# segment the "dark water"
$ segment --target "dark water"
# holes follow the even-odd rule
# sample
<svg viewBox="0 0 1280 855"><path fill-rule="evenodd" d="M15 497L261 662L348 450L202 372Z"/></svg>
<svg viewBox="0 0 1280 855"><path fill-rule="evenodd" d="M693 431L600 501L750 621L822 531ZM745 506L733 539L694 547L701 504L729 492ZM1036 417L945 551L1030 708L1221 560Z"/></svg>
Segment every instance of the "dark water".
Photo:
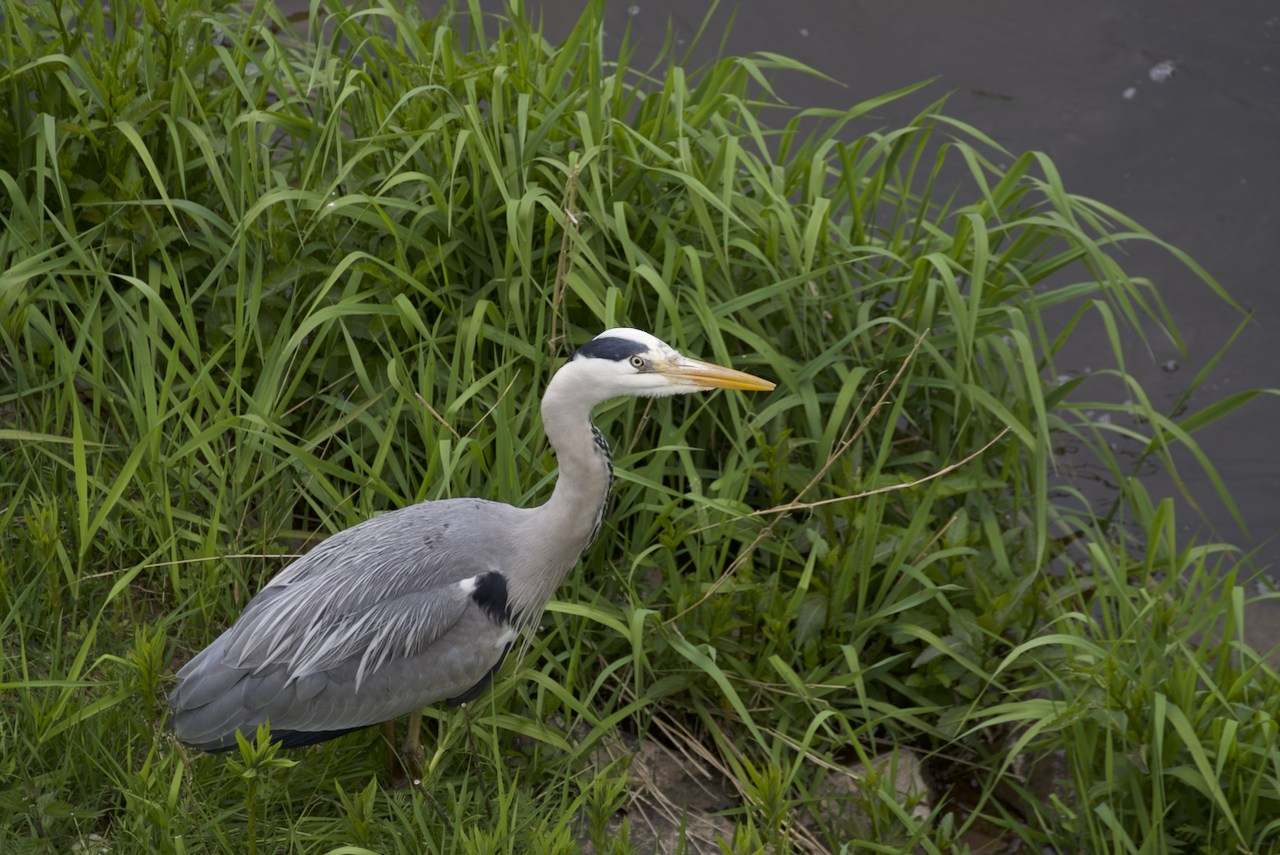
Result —
<svg viewBox="0 0 1280 855"><path fill-rule="evenodd" d="M710 58L733 11L738 12L725 48L729 54L769 51L792 56L847 85L843 87L799 75L781 75L777 89L791 104L840 108L936 75L937 83L882 111L880 126L895 126L949 91L948 113L979 128L1014 154L1036 149L1052 155L1069 192L1095 198L1121 210L1202 264L1254 318L1190 403L1190 413L1234 392L1280 385L1280 2L1164 0L1046 2L929 0L747 0L719 5L691 66ZM1249 533L1241 530L1190 453L1177 456L1180 474L1204 515L1182 500L1171 476L1160 467L1143 479L1154 500L1174 495L1183 536L1215 536L1256 551L1256 563L1280 575L1280 397L1265 396L1196 434L1240 508ZM1243 319L1167 253L1130 244L1127 271L1154 281L1184 337L1185 356L1156 330L1148 330L1151 353L1136 340L1126 345L1126 364L1158 407L1171 405ZM604 30L618 41L629 24L638 66L660 49L670 24L687 46L711 4L689 0L625 0L610 5ZM1076 371L1101 366L1106 342L1100 331L1080 336L1061 364ZM546 35L553 43L566 35L583 8L581 3L547 2L541 7ZM1251 617L1254 643L1267 649L1280 642L1280 609L1260 608ZM433 15L440 3L426 0L423 10Z"/></svg>

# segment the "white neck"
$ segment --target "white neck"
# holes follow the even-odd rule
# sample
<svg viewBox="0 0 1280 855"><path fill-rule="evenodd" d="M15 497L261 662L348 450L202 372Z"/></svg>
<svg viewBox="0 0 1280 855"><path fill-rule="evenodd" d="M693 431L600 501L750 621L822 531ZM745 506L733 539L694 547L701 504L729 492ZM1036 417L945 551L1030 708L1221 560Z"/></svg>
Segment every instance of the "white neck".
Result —
<svg viewBox="0 0 1280 855"><path fill-rule="evenodd" d="M590 543L608 495L611 478L609 462L604 452L597 446L590 421L591 410L602 400L599 387L581 378L582 363L570 360L556 373L548 385L541 404L542 417L547 437L557 455L559 475L551 497L544 505L533 509L517 540L530 569L508 579L508 589L512 604L525 621L536 621L560 584Z"/></svg>

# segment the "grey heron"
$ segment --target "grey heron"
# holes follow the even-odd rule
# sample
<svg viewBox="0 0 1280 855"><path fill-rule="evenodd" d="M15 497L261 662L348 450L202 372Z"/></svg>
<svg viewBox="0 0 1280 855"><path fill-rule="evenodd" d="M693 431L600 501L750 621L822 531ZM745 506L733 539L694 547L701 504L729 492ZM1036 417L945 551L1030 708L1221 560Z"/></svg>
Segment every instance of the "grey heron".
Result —
<svg viewBox="0 0 1280 855"><path fill-rule="evenodd" d="M175 736L187 746L214 752L235 748L237 731L251 739L258 725L268 720L273 739L288 747L309 745L411 713L406 754L421 759L419 714L424 706L443 700L455 705L475 698L485 689L517 634L536 625L554 592L599 532L612 478L608 444L589 419L595 405L619 396L660 397L721 388L768 391L776 384L749 374L687 358L653 335L636 329L614 327L583 345L551 378L541 404L543 425L558 458L559 475L548 502L528 509L469 497L428 501L383 514L332 535L271 579L227 630L177 672L178 684L168 699Z"/></svg>

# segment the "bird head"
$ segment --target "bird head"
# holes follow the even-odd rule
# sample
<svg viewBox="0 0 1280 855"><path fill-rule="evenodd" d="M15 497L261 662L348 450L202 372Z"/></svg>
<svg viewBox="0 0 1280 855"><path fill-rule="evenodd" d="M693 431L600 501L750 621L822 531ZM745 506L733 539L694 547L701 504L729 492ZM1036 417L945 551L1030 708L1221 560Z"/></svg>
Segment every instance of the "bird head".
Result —
<svg viewBox="0 0 1280 855"><path fill-rule="evenodd" d="M681 354L665 342L646 332L631 328L612 328L595 337L576 351L571 361L577 371L588 375L598 387L602 400L616 396L661 397L724 388L757 391L769 391L776 387L774 383L743 372L692 359Z"/></svg>

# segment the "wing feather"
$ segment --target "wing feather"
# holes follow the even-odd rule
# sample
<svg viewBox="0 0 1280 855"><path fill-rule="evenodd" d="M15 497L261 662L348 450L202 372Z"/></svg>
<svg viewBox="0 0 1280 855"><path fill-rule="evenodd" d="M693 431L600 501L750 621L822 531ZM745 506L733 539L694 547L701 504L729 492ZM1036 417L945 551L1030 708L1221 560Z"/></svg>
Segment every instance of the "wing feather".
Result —
<svg viewBox="0 0 1280 855"><path fill-rule="evenodd" d="M480 678L499 656L488 637L492 624L471 600L476 575L502 571L512 551L503 536L513 528L509 516L520 512L510 506L467 499L425 503L379 516L329 538L281 572L251 601L235 624L178 672L180 683L169 699L176 733L183 742L212 750L234 744L234 731L249 732L265 718L278 730L333 730L371 724L461 691Z"/></svg>
<svg viewBox="0 0 1280 855"><path fill-rule="evenodd" d="M250 604L229 632L223 662L234 669L251 667L258 673L282 664L296 677L326 670L362 651L365 671L393 658L397 640L404 656L426 647L452 624L465 604L465 593L457 584L483 573L503 570L503 553L498 547L501 533L511 527L503 517L515 509L496 503L461 500L426 503L383 515L332 536L274 578Z"/></svg>

